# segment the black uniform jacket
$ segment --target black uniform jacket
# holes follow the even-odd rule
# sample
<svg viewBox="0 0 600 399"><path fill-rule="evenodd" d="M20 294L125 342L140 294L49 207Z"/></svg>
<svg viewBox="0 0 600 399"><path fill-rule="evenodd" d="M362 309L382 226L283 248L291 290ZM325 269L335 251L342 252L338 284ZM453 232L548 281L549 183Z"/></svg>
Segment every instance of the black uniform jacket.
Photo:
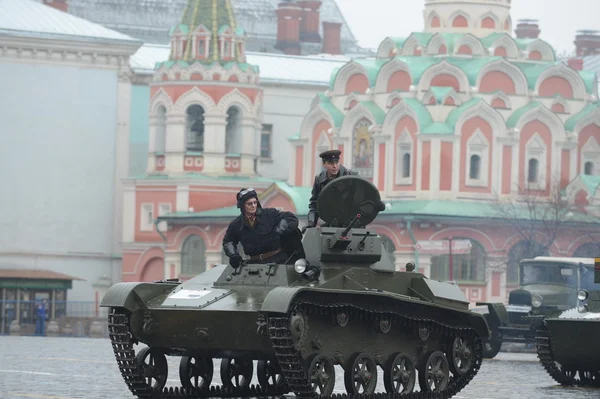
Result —
<svg viewBox="0 0 600 399"><path fill-rule="evenodd" d="M322 171L321 173L315 176L315 178L312 190L312 194L310 199L309 206L308 223L316 225L319 217L317 210L317 205L318 197L324 186L332 180L328 176L326 171ZM358 172L354 172L340 165L340 169L337 176L358 175Z"/></svg>
<svg viewBox="0 0 600 399"><path fill-rule="evenodd" d="M281 240L281 235L285 235L293 231L298 228L298 219L293 213L285 211L280 211L274 208L258 208L254 226L251 228L246 219L242 214L230 222L223 240L223 247L227 256L230 257L237 252L237 243L241 242L245 254L249 256L255 256L279 249L282 245Z"/></svg>

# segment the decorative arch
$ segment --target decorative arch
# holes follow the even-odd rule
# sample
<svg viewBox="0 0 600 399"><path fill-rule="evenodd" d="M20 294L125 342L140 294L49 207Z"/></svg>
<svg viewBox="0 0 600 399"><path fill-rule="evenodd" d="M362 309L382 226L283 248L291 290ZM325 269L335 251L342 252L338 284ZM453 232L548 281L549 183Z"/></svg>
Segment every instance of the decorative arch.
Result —
<svg viewBox="0 0 600 399"><path fill-rule="evenodd" d="M528 45L527 50L529 54L529 60L550 61L555 61L555 57L553 48L549 44L544 41L540 39L537 39ZM541 59L537 59L531 56L535 52L539 53Z"/></svg>
<svg viewBox="0 0 600 399"><path fill-rule="evenodd" d="M150 282L164 279L164 257L155 257L146 262L143 267L140 274L139 281L144 282Z"/></svg>
<svg viewBox="0 0 600 399"><path fill-rule="evenodd" d="M546 125L552 133L552 141L559 141L566 140L566 133L561 119L542 104L539 104L538 106L530 110L522 115L517 122L516 127L519 131L530 122L537 120Z"/></svg>
<svg viewBox="0 0 600 399"><path fill-rule="evenodd" d="M528 84L527 79L521 70L516 66L504 59L499 59L486 65L481 69L477 79L477 85L480 93L490 93L499 90L506 91L499 87L495 87L503 76L501 75L495 78L491 78L490 83L485 79L487 74L496 72L504 74L510 78L514 87L515 93L508 92L507 94L527 95L528 91ZM486 86L490 85L492 87L489 90L484 87L482 91L482 84Z"/></svg>
<svg viewBox="0 0 600 399"><path fill-rule="evenodd" d="M578 99L584 99L586 94L585 83L579 74L574 70L562 62L547 69L539 75L536 84L535 90L540 96L544 95L540 92L544 83L547 79L554 78L560 78L565 79L571 86L573 98ZM569 97L561 93L564 97L569 98Z"/></svg>
<svg viewBox="0 0 600 399"><path fill-rule="evenodd" d="M419 83L419 91L425 91L431 87L431 83L436 76L449 75L455 78L459 84L459 92L469 92L469 83L468 78L464 72L459 68L444 60L443 61L428 68L423 74Z"/></svg>
<svg viewBox="0 0 600 399"><path fill-rule="evenodd" d="M303 119L300 128L300 133L302 137L312 137L313 131L316 126L320 121L325 120L329 122L331 126L335 126L332 116L319 105L312 109Z"/></svg>
<svg viewBox="0 0 600 399"><path fill-rule="evenodd" d="M389 109L393 107L397 104L403 101L403 97L397 92L392 92L388 97L386 100L386 109Z"/></svg>
<svg viewBox="0 0 600 399"><path fill-rule="evenodd" d="M479 39L473 35L468 33L458 39L454 47L454 54L459 54L461 46L468 46L471 50L472 55L479 55L481 56L486 54L486 51L483 45Z"/></svg>
<svg viewBox="0 0 600 399"><path fill-rule="evenodd" d="M443 27L443 22L441 17L434 11L433 11L428 15L427 19L426 28L439 28Z"/></svg>
<svg viewBox="0 0 600 399"><path fill-rule="evenodd" d="M394 57L398 51L398 47L396 41L390 37L386 37L380 44L377 51L377 58L381 59L386 58Z"/></svg>
<svg viewBox="0 0 600 399"><path fill-rule="evenodd" d="M571 257L597 257L598 253L600 253L600 242L595 236L594 238L592 233L591 235L586 235L580 236L573 241L567 249L567 253L572 253ZM589 241L591 237L594 241Z"/></svg>
<svg viewBox="0 0 600 399"><path fill-rule="evenodd" d="M352 93L345 99L344 106L344 111L348 111L349 110L360 103L360 99L359 96L354 93Z"/></svg>
<svg viewBox="0 0 600 399"><path fill-rule="evenodd" d="M422 46L418 39L417 38L413 32L406 40L404 43L401 54L410 56L415 55L415 52L417 48Z"/></svg>
<svg viewBox="0 0 600 399"><path fill-rule="evenodd" d="M390 88L391 81L390 80L394 75L395 77L398 73L402 74L403 73L407 75L409 80L409 87L402 91L409 91L413 80L410 71L409 66L404 62L398 59L394 58L387 62L381 67L377 76L375 87L375 93L387 93L393 90L403 89L396 87Z"/></svg>
<svg viewBox="0 0 600 399"><path fill-rule="evenodd" d="M573 130L578 133L585 129L588 126L594 124L600 127L600 108L595 108L577 122Z"/></svg>
<svg viewBox="0 0 600 399"><path fill-rule="evenodd" d="M557 95L555 99L552 101L550 109L553 113L569 113L569 106L568 102L565 98L560 95Z"/></svg>
<svg viewBox="0 0 600 399"><path fill-rule="evenodd" d="M196 87L192 88L178 98L175 104L174 103L173 111L179 113L183 113L190 105L197 104L201 106L205 111L207 113L215 112L217 108L213 100L208 94L201 90Z"/></svg>
<svg viewBox="0 0 600 399"><path fill-rule="evenodd" d="M435 232L427 239L430 240L439 240L446 236L449 231L453 231L455 235L461 234L463 236L469 236L469 239L473 239L481 243L484 242L484 248L489 248L492 253L498 250L493 241L491 237L483 232L477 229L466 227L450 227L448 228L442 229Z"/></svg>
<svg viewBox="0 0 600 399"><path fill-rule="evenodd" d="M471 17L468 14L461 10L458 10L451 14L448 20L451 27L466 28L470 27L473 25Z"/></svg>
<svg viewBox="0 0 600 399"><path fill-rule="evenodd" d="M238 89L236 88L221 98L218 105L218 109L220 113L224 113L232 107L237 106L241 110L244 117L252 117L252 112L254 107L250 99L246 96Z"/></svg>
<svg viewBox="0 0 600 399"><path fill-rule="evenodd" d="M341 131L340 135L346 137L352 137L353 131L358 122L363 119L367 119L371 124L371 126L375 125L375 118L371 112L362 104L359 104L347 113L342 124Z"/></svg>
<svg viewBox="0 0 600 399"><path fill-rule="evenodd" d="M504 34L493 43L494 50L500 47L504 48L506 51L506 55L508 58L515 59L519 58L520 52L519 48L514 39L507 34ZM495 53L492 55L496 55Z"/></svg>
<svg viewBox="0 0 600 399"><path fill-rule="evenodd" d="M346 95L346 90L347 84L351 77L357 74L362 74L368 81L368 76L367 71L365 67L353 60L341 67L336 75L333 88L333 93L336 95Z"/></svg>
<svg viewBox="0 0 600 399"><path fill-rule="evenodd" d="M135 264L133 271L128 274L142 275L144 265L148 264L153 258L159 258L164 259L164 252L162 248L156 247L152 247L147 249L140 255Z"/></svg>
<svg viewBox="0 0 600 399"><path fill-rule="evenodd" d="M214 246L216 242L210 242L210 238L204 229L199 226L193 225L195 226L187 226L180 230L175 236L172 243L169 243L169 246L179 249L182 247L184 241L191 235L195 234L201 236L204 241L210 244L209 246Z"/></svg>
<svg viewBox="0 0 600 399"><path fill-rule="evenodd" d="M386 132L395 132L397 124L403 117L408 116L412 118L416 123L419 128L419 118L417 114L406 102L402 101L390 109L387 114L382 125L382 130Z"/></svg>
<svg viewBox="0 0 600 399"><path fill-rule="evenodd" d="M490 106L493 108L508 109L512 109L512 104L510 99L504 92L500 91L496 91L493 95L490 100Z"/></svg>
<svg viewBox="0 0 600 399"><path fill-rule="evenodd" d="M446 47L446 53L447 51L447 44L444 38L441 34L435 34L429 41L427 45L427 53L430 55L440 54L440 49L442 46Z"/></svg>
<svg viewBox="0 0 600 399"><path fill-rule="evenodd" d="M489 105L484 101L480 101L463 112L458 119L456 123L455 130L456 135L462 135L462 129L464 124L471 119L477 117L481 118L490 124L494 137L501 137L506 136L506 125L504 119L500 113Z"/></svg>
<svg viewBox="0 0 600 399"><path fill-rule="evenodd" d="M480 28L487 29L497 29L500 25L500 20L498 16L494 13L490 11L486 13L481 16L479 26L480 24Z"/></svg>
<svg viewBox="0 0 600 399"><path fill-rule="evenodd" d="M173 102L170 96L161 88L155 93L150 102L150 114L155 115L158 111L158 107L162 105L166 110L168 114L173 107Z"/></svg>

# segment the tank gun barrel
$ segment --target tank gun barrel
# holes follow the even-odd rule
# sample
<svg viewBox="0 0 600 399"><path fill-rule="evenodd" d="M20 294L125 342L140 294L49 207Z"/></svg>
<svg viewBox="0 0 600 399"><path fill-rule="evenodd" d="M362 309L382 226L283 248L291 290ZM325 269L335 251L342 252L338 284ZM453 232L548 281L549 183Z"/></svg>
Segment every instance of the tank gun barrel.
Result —
<svg viewBox="0 0 600 399"><path fill-rule="evenodd" d="M347 237L348 234L351 229L357 224L361 217L361 215L359 212L350 223L346 229L342 232L341 237Z"/></svg>

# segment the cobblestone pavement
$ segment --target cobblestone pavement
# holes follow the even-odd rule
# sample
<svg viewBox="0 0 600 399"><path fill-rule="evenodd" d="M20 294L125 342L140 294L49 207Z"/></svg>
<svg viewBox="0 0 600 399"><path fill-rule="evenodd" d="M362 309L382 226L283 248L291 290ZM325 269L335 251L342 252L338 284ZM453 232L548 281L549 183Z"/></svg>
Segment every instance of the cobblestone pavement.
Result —
<svg viewBox="0 0 600 399"><path fill-rule="evenodd" d="M115 361L110 343L107 339L22 337L0 336L0 399L38 398L43 399L128 399L133 398L122 379ZM496 359L485 361L478 374L468 386L455 397L474 399L501 398L505 399L527 398L596 399L600 397L600 389L564 388L555 383L545 372L533 354L511 353L500 353ZM169 358L169 377L168 386L179 386L178 373L178 358ZM336 372L338 379L335 392L343 392L343 380L340 367ZM218 373L220 363L216 362L213 383L220 384ZM251 383L257 384L256 375ZM380 391L384 391L382 382ZM382 375L380 370L379 382Z"/></svg>

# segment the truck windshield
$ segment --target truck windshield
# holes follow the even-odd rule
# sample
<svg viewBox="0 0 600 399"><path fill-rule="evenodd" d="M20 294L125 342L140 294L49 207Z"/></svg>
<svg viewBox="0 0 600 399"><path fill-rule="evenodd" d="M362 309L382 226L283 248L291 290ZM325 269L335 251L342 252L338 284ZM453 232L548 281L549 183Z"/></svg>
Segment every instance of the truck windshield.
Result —
<svg viewBox="0 0 600 399"><path fill-rule="evenodd" d="M577 267L573 265L556 262L538 262L534 263L526 263L522 264L522 285L541 284L559 284L577 287Z"/></svg>

